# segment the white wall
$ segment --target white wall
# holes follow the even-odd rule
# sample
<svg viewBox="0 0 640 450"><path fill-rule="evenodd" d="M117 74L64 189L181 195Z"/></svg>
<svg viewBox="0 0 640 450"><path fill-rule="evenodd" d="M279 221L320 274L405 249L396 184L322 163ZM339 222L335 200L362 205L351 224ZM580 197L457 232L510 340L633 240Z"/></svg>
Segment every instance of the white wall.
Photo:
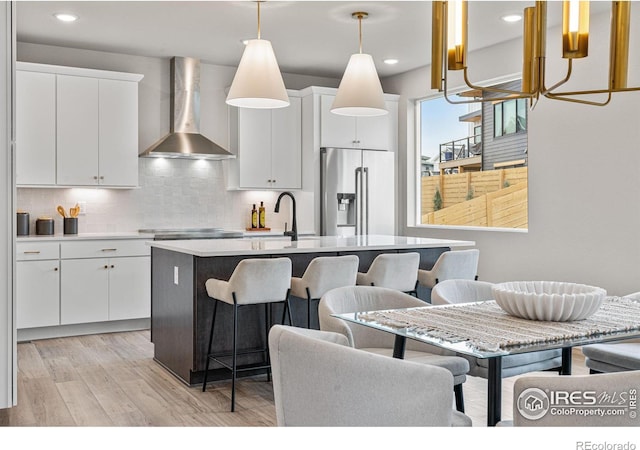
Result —
<svg viewBox="0 0 640 450"><path fill-rule="evenodd" d="M281 231L286 221L291 228L289 202L284 202L281 214L272 213L278 192L268 191L226 191L227 162L176 160L157 161L141 157L139 161L139 178L141 189L132 190L60 189L18 189L17 208L30 212L32 221L40 214L52 215L57 219L56 229L61 231L61 218L54 213L56 205L72 206L79 200L87 200L87 215L79 217L79 232L129 231L145 228L200 227L217 227L240 229L250 225L250 212L252 204L264 201L267 209L267 226ZM18 43L18 60L23 61L145 74L139 85L139 152L143 151L169 132L169 98L170 92L169 59L153 58L24 43ZM228 119L225 89L230 85L236 68L201 63L201 133L224 147L229 148ZM298 206L298 228L300 232L313 232L313 192L294 192ZM336 87L340 80L294 74L282 74L287 88L297 90L313 85Z"/></svg>
<svg viewBox="0 0 640 450"><path fill-rule="evenodd" d="M451 228L414 227L413 208L400 212L405 235L474 240L481 252L479 275L482 280L497 282L509 280L558 280L591 284L603 287L612 295L622 295L640 290L640 240L637 236L640 225L640 121L638 111L640 92L616 94L606 108L573 104L542 98L529 116L529 228L527 233ZM401 113L399 119L400 141L399 149L400 169L399 206L415 205L414 99L431 95L429 66L383 81L385 91L401 94L401 104L407 106L407 114ZM517 40L476 52L470 56L470 76L475 82L520 72L521 41ZM606 16L592 19L590 58L575 64L573 76L581 87L606 87L608 20ZM560 78L563 64L558 58L557 29L549 32L547 60L551 70L550 83ZM638 32L632 31L629 78L629 86L640 86L640 55L637 48ZM640 27L640 11L636 8L633 12L632 30Z"/></svg>
<svg viewBox="0 0 640 450"><path fill-rule="evenodd" d="M0 253L4 257L0 258L0 410L15 405L16 386L14 384L16 374L15 331L13 323L13 260L14 256L13 245L13 188L12 184L13 174L11 153L12 149L10 142L12 138L12 79L11 72L13 68L14 48L14 21L12 15L12 2L3 2L0 6L0 138Z"/></svg>

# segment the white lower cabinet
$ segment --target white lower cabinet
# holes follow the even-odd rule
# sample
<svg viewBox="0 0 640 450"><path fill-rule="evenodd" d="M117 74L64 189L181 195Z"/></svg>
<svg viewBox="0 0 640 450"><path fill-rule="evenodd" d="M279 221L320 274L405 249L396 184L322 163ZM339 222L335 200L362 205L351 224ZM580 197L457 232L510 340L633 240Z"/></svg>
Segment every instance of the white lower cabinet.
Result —
<svg viewBox="0 0 640 450"><path fill-rule="evenodd" d="M17 243L16 248L16 325L17 329L51 326L59 325L60 315L60 297L59 242L35 242L33 243Z"/></svg>
<svg viewBox="0 0 640 450"><path fill-rule="evenodd" d="M150 250L143 239L125 240L82 240L61 242L31 243L21 242L17 244L17 328L22 329L66 325L85 324L135 319L150 318Z"/></svg>
<svg viewBox="0 0 640 450"><path fill-rule="evenodd" d="M122 257L124 258L84 259L61 260L61 325L69 324L131 319L149 317L150 313L150 257Z"/></svg>
<svg viewBox="0 0 640 450"><path fill-rule="evenodd" d="M61 260L61 325L81 323L108 321L108 259L92 259L88 260Z"/></svg>
<svg viewBox="0 0 640 450"><path fill-rule="evenodd" d="M110 260L109 267L109 320L120 320L150 317L150 288L151 284L150 257L130 257Z"/></svg>
<svg viewBox="0 0 640 450"><path fill-rule="evenodd" d="M60 281L59 260L55 260L35 261L17 261L16 266L16 290L17 294L16 325L17 329L60 325L60 302L59 291Z"/></svg>

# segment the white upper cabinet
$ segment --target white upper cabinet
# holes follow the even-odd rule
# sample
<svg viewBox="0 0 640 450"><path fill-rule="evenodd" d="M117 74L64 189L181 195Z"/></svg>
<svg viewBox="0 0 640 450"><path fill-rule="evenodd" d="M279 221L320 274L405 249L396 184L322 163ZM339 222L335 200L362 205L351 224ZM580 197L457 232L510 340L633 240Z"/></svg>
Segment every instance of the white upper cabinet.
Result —
<svg viewBox="0 0 640 450"><path fill-rule="evenodd" d="M98 134L99 128L98 91L99 79L73 76L57 75L57 183L64 185L77 185L82 186L98 184L98 158L99 140Z"/></svg>
<svg viewBox="0 0 640 450"><path fill-rule="evenodd" d="M101 79L99 83L99 185L136 186L138 182L138 86L137 82Z"/></svg>
<svg viewBox="0 0 640 450"><path fill-rule="evenodd" d="M17 63L17 118L18 141L17 150L17 185L136 187L138 183L138 82L142 79L142 75L27 63ZM38 100L44 104L43 112L35 107ZM53 118L45 114L53 108ZM47 162L48 172L44 171L43 161ZM44 100L34 98L36 94L42 95ZM32 131L44 129L42 133Z"/></svg>
<svg viewBox="0 0 640 450"><path fill-rule="evenodd" d="M330 111L334 99L334 95L320 95L320 147L355 148L395 151L397 147L397 101L385 101L389 113L381 116L361 117L344 116L335 114Z"/></svg>
<svg viewBox="0 0 640 450"><path fill-rule="evenodd" d="M264 109L232 108L230 112L231 136L231 149L238 157L230 162L231 168L229 187L243 189L301 189L301 162L302 158L301 147L301 98L289 92L290 103L288 107L270 110Z"/></svg>
<svg viewBox="0 0 640 450"><path fill-rule="evenodd" d="M272 148L271 167L272 187L279 189L301 189L301 161L302 157L301 146L301 97L290 97L290 107L272 110L272 133L271 138Z"/></svg>
<svg viewBox="0 0 640 450"><path fill-rule="evenodd" d="M16 78L16 151L18 155L16 163L16 183L31 185L54 185L56 181L56 80L55 74L17 71Z"/></svg>

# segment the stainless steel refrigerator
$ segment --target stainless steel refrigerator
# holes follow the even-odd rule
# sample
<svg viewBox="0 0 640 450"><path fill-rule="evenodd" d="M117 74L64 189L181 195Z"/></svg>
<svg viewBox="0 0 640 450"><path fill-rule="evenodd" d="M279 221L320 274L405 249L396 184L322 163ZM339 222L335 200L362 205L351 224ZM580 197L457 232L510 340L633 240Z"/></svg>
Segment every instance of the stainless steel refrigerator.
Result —
<svg viewBox="0 0 640 450"><path fill-rule="evenodd" d="M394 210L395 188L395 156L393 152L344 148L320 148L320 225L321 235L351 236L355 235L380 234L393 235L395 231L395 214Z"/></svg>

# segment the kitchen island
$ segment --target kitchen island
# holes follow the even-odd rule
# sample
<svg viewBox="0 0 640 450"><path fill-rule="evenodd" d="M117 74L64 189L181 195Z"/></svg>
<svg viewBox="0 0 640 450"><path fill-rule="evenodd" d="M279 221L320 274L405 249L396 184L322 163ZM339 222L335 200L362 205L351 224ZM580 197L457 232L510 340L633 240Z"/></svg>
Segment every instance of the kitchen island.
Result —
<svg viewBox="0 0 640 450"><path fill-rule="evenodd" d="M228 279L240 260L248 258L263 258L287 256L292 260L292 276L301 276L311 260L319 256L334 256L354 254L359 257L359 271L366 272L374 258L381 253L416 252L420 253L420 268L430 269L441 253L456 247L470 247L476 244L471 241L463 241L410 237L369 235L348 237L326 236L311 236L292 241L287 237L272 238L151 241L151 339L154 344L154 359L186 384L195 385L202 383L206 361L207 346L214 302L207 295L205 283L208 278ZM264 307L246 307L240 313L240 349L255 349L264 347ZM232 308L220 304L213 344L215 352L225 352L231 349L231 320ZM306 326L306 302L292 297L291 304L294 325ZM230 372L214 364L209 373L209 380L230 378ZM263 355L259 353L239 357L239 364L248 365L259 362ZM272 317L277 324L282 316L282 305L274 305Z"/></svg>

